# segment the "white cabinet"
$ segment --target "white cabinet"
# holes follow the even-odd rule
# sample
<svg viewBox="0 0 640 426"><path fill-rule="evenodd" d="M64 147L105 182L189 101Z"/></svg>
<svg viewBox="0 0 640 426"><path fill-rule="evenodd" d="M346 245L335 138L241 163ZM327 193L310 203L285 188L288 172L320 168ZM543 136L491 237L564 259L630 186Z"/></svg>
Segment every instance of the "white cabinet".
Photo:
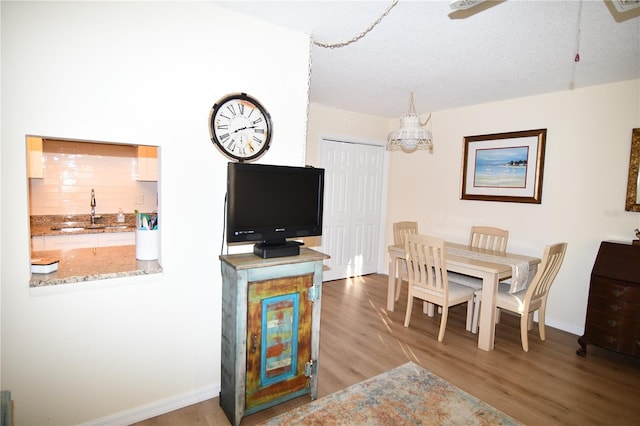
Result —
<svg viewBox="0 0 640 426"><path fill-rule="evenodd" d="M27 158L28 178L44 178L43 159L43 142L42 138L30 136L27 136Z"/></svg>
<svg viewBox="0 0 640 426"><path fill-rule="evenodd" d="M137 180L142 181L158 181L158 148L154 146L147 146L141 145L137 147L138 171L138 175Z"/></svg>
<svg viewBox="0 0 640 426"><path fill-rule="evenodd" d="M31 238L31 251L41 251L45 250L45 237L43 236L35 236Z"/></svg>
<svg viewBox="0 0 640 426"><path fill-rule="evenodd" d="M42 236L36 236L32 237L32 251L53 250L57 250L81 248L104 247L126 245L135 245L135 232L118 232L116 233L94 233L66 235Z"/></svg>
<svg viewBox="0 0 640 426"><path fill-rule="evenodd" d="M135 232L118 232L116 233L104 233L98 234L98 246L101 247L115 246L128 245L135 245Z"/></svg>

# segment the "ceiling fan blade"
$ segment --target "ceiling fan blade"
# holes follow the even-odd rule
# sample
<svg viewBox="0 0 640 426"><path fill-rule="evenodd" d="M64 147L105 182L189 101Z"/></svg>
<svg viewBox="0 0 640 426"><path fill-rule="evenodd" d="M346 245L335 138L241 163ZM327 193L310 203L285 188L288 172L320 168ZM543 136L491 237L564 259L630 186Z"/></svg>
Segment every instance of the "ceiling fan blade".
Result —
<svg viewBox="0 0 640 426"><path fill-rule="evenodd" d="M452 9L457 10L466 10L486 1L487 0L458 0L451 2L449 5ZM621 1L625 1L623 0L618 0Z"/></svg>
<svg viewBox="0 0 640 426"><path fill-rule="evenodd" d="M614 6L618 12L622 13L635 8L640 7L640 0L613 0L612 2Z"/></svg>

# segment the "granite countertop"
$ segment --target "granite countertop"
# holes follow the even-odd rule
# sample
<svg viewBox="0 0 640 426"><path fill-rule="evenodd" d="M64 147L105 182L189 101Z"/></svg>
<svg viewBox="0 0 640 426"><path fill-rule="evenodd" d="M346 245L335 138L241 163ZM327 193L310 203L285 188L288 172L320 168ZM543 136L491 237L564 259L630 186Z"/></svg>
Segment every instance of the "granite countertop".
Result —
<svg viewBox="0 0 640 426"><path fill-rule="evenodd" d="M31 274L30 287L38 287L123 277L161 273L163 270L157 260L136 260L135 244L125 246L119 246L40 251L32 251L32 259L41 258L59 258L58 270L47 274Z"/></svg>

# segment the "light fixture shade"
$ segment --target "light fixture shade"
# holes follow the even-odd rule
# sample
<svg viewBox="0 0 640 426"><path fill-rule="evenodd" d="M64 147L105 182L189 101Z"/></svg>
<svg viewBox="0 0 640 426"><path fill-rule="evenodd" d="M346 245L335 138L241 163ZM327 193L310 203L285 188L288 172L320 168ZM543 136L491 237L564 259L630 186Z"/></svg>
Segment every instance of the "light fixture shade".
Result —
<svg viewBox="0 0 640 426"><path fill-rule="evenodd" d="M410 113L400 118L401 125L399 129L391 132L388 136L386 149L392 151L400 149L408 153L418 150L432 150L432 136L429 130L422 128L418 115L414 113Z"/></svg>

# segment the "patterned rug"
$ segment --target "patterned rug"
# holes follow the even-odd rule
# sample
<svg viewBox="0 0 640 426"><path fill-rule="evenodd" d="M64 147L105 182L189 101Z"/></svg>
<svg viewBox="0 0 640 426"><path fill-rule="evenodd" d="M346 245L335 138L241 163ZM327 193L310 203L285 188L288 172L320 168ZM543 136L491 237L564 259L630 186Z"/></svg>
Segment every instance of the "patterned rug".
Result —
<svg viewBox="0 0 640 426"><path fill-rule="evenodd" d="M263 425L439 425L518 425L522 424L503 413L417 365L410 362L396 368L268 420Z"/></svg>

